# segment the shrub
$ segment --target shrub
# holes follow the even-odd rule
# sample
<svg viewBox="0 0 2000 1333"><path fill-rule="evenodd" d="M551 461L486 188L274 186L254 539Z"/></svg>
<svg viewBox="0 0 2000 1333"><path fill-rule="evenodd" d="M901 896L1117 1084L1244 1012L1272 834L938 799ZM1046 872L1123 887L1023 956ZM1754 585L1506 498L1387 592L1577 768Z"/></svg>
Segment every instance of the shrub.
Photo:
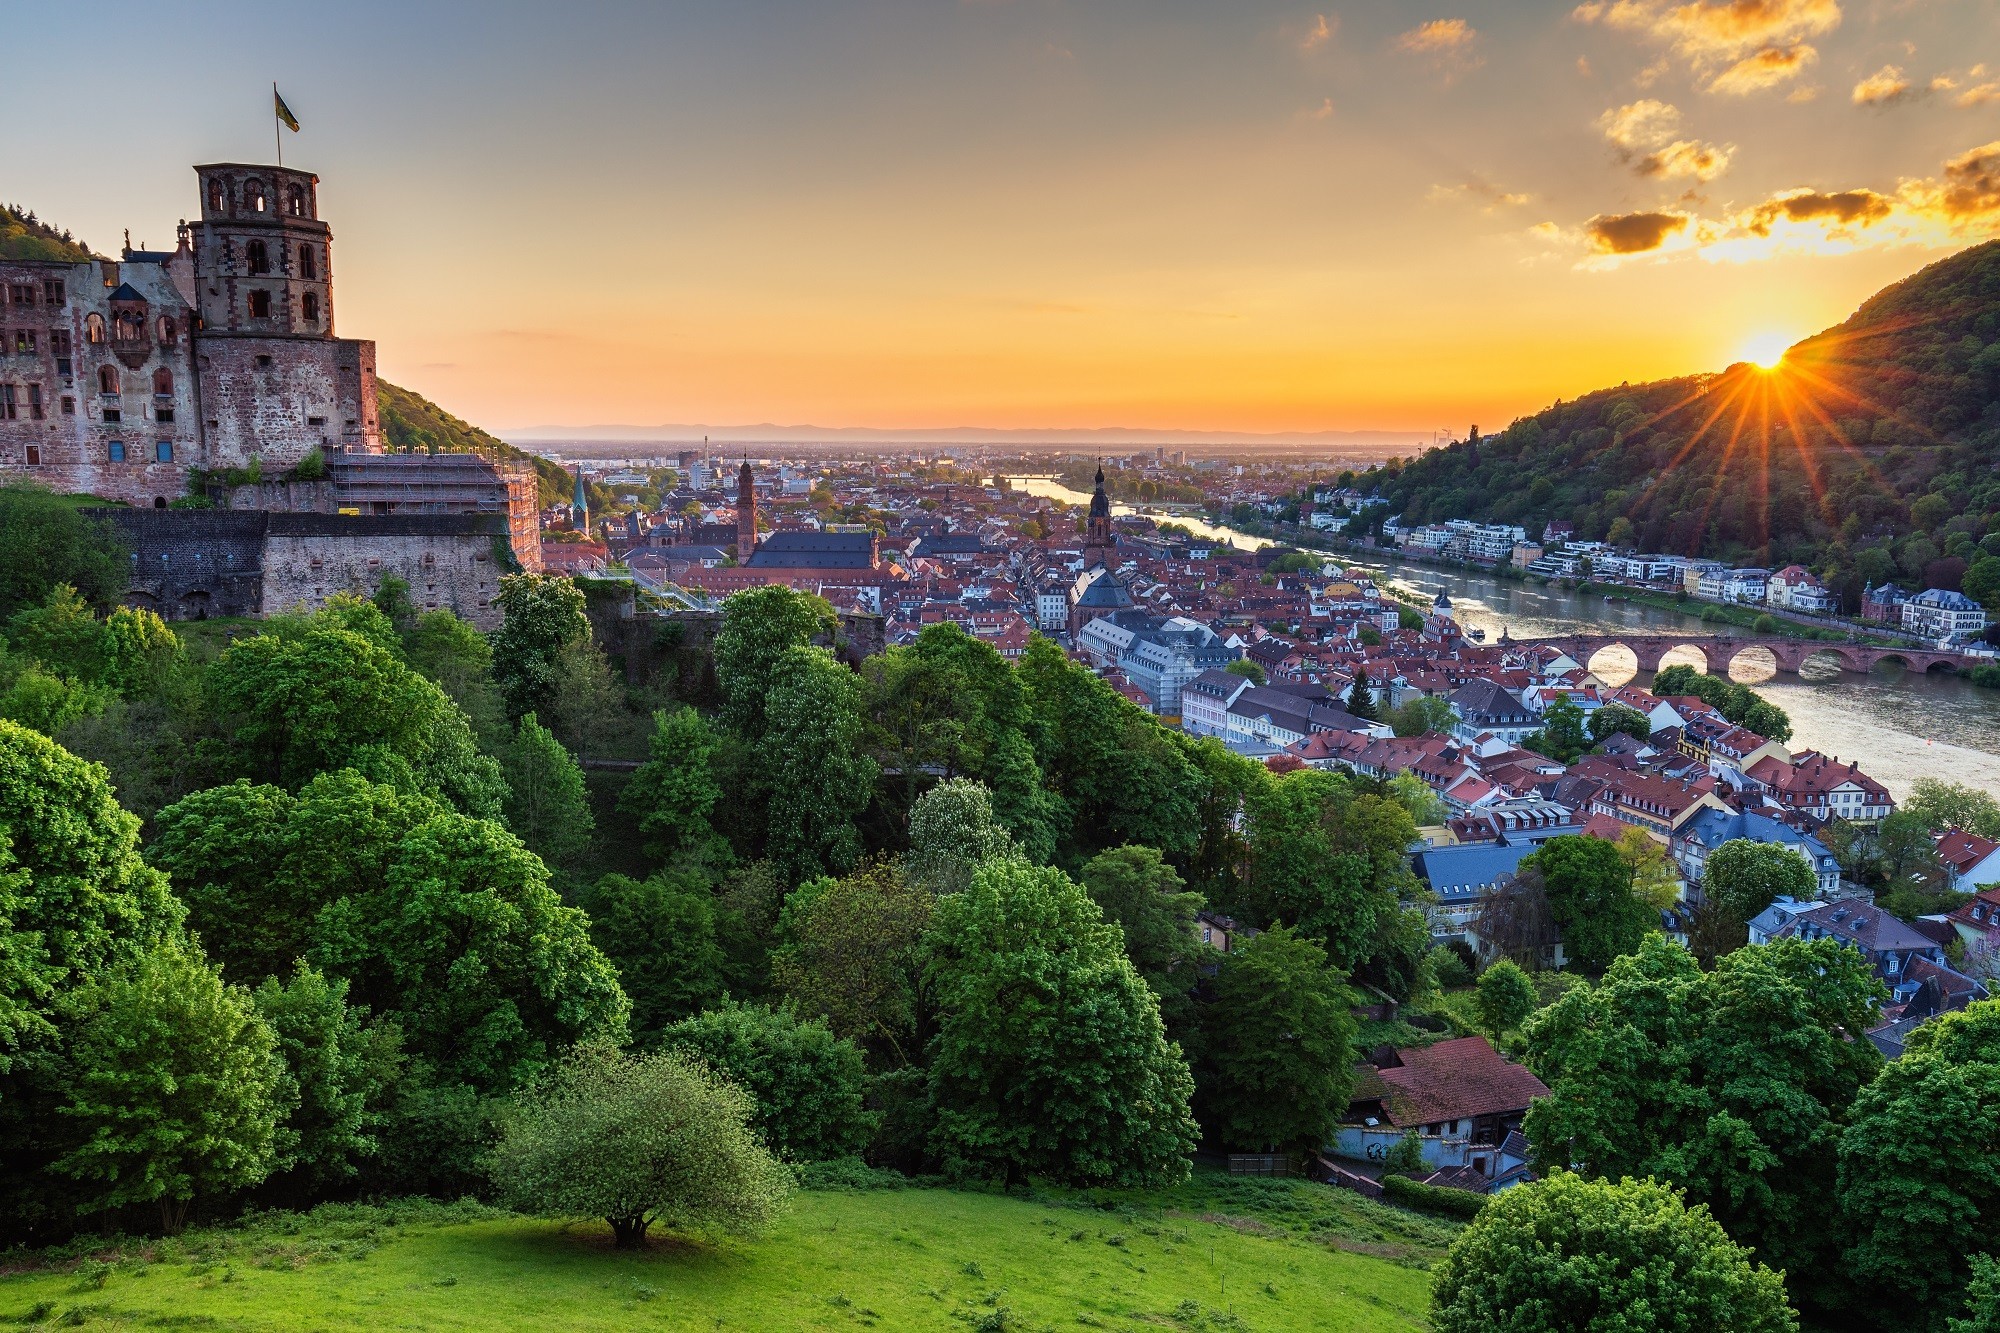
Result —
<svg viewBox="0 0 2000 1333"><path fill-rule="evenodd" d="M1433 1186L1398 1175L1385 1175L1381 1182L1386 1201L1416 1210L1469 1219L1477 1217L1485 1207L1489 1197L1467 1191Z"/></svg>
<svg viewBox="0 0 2000 1333"><path fill-rule="evenodd" d="M762 1007L732 1005L703 1013L664 1029L661 1048L684 1051L749 1093L757 1105L755 1123L772 1150L788 1161L815 1161L851 1157L867 1146L878 1118L863 1109L867 1080L860 1051L852 1042L838 1038L819 1020L800 1021L790 1013Z"/></svg>

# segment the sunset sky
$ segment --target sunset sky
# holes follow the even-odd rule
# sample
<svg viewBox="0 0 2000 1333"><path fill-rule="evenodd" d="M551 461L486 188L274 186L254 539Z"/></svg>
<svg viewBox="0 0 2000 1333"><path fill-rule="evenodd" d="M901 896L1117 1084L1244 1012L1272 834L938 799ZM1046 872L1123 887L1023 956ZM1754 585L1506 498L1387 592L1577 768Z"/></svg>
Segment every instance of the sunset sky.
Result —
<svg viewBox="0 0 2000 1333"><path fill-rule="evenodd" d="M1395 3L988 0L396 5L353 0L334 6L98 4L83 30L67 6L29 6L7 19L11 57L0 193L113 254L124 230L160 249L196 205L192 163L271 159L273 78L304 125L284 155L320 174L322 213L333 225L338 330L378 341L381 373L502 434L545 425L772 422L885 427L1129 427L1256 431L1488 426L1601 385L1712 369L1836 322L1881 285L2000 230L2000 5L1988 0L1591 0L1587 3Z"/></svg>

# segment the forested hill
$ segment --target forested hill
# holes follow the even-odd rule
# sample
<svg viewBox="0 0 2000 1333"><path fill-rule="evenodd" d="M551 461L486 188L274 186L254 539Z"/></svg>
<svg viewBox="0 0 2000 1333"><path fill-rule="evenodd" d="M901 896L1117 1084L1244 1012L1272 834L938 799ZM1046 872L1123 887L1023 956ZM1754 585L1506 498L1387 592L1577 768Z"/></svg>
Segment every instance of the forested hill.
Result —
<svg viewBox="0 0 2000 1333"><path fill-rule="evenodd" d="M512 445L456 417L423 396L378 378L377 385L382 431L386 445L398 449L434 449L451 452L475 452L486 456L529 461L538 473L539 503L544 507L569 499L573 481L560 465Z"/></svg>
<svg viewBox="0 0 2000 1333"><path fill-rule="evenodd" d="M60 232L38 220L33 213L18 206L0 205L0 260L74 262L81 262L91 258L88 249L65 232Z"/></svg>
<svg viewBox="0 0 2000 1333"><path fill-rule="evenodd" d="M1737 365L1721 373L1601 390L1516 422L1498 436L1459 442L1412 460L1383 485L1392 510L1419 524L1460 517L1522 524L1537 534L1548 519L1569 519L1580 537L1766 565L1806 563L1857 605L1861 583L1891 578L1926 586L1958 587L1970 564L1995 558L1977 548L2000 514L2000 241L1956 254L1875 295L1845 323L1797 344L1776 369ZM1966 588L2000 603L2000 560Z"/></svg>

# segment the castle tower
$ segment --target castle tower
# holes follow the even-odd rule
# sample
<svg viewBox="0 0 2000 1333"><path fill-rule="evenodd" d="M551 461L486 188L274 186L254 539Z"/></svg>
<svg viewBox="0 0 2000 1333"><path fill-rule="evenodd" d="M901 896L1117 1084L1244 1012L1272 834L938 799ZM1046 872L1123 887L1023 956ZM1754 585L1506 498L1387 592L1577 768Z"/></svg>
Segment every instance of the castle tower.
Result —
<svg viewBox="0 0 2000 1333"><path fill-rule="evenodd" d="M739 565L747 563L757 544L756 497L752 470L746 459L740 467L738 482L737 517L738 530L737 545L737 560Z"/></svg>
<svg viewBox="0 0 2000 1333"><path fill-rule="evenodd" d="M1094 488L1089 508L1086 529L1086 565L1090 564L1090 554L1095 551L1098 562L1107 562L1114 543L1110 526L1111 516L1101 461L1096 471Z"/></svg>
<svg viewBox="0 0 2000 1333"><path fill-rule="evenodd" d="M269 166L225 163L197 166L202 214L194 230L197 325L207 466L221 468L262 460L267 471L290 467L313 450L380 452L374 343L335 338L331 275L331 230L317 213L317 177L309 172Z"/></svg>

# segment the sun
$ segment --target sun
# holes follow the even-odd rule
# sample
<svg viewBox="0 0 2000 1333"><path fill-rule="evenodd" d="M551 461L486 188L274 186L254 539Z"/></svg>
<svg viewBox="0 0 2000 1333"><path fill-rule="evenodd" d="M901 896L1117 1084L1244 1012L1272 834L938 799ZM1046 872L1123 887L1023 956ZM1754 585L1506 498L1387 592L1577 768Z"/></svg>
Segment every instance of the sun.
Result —
<svg viewBox="0 0 2000 1333"><path fill-rule="evenodd" d="M1766 331L1751 336L1740 345L1738 355L1740 360L1749 362L1767 370L1777 367L1783 360L1792 340L1784 332Z"/></svg>

